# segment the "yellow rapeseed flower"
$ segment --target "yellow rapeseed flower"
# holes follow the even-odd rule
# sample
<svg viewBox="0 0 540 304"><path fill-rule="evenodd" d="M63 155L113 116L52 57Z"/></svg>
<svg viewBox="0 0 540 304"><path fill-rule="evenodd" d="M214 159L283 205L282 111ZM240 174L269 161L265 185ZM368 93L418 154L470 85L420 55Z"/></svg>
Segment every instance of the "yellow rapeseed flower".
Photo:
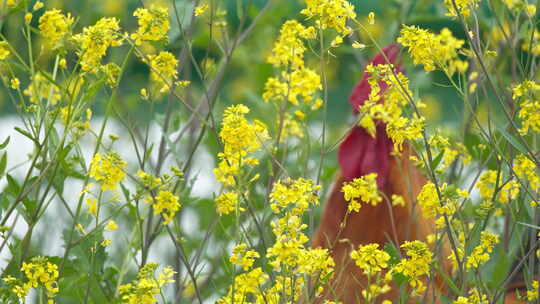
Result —
<svg viewBox="0 0 540 304"><path fill-rule="evenodd" d="M438 197L438 192L437 194L435 183L429 182L423 186L420 192L417 197L417 201L420 206L424 217L428 218L435 217L438 213L438 209L440 206L440 201Z"/></svg>
<svg viewBox="0 0 540 304"><path fill-rule="evenodd" d="M533 280L532 284L531 285L532 288L527 290L527 294L526 296L528 301L532 302L537 300L538 299L538 295L539 283L537 280Z"/></svg>
<svg viewBox="0 0 540 304"><path fill-rule="evenodd" d="M94 216L97 216L98 205L98 201L95 199L90 197L86 199L86 203L88 206L88 213Z"/></svg>
<svg viewBox="0 0 540 304"><path fill-rule="evenodd" d="M444 3L448 11L447 16L457 17L458 15L456 11L456 7L458 9L457 10L462 16L467 17L470 15L471 11L472 8L473 10L477 8L480 1L481 0L444 0Z"/></svg>
<svg viewBox="0 0 540 304"><path fill-rule="evenodd" d="M174 81L177 77L178 70L177 69L178 61L172 53L164 51L162 51L157 55L153 55L149 56L149 65L151 70L150 79L157 83L159 87L161 93L169 91Z"/></svg>
<svg viewBox="0 0 540 304"><path fill-rule="evenodd" d="M488 300L486 295L482 294L475 288L473 288L469 293L469 297L467 297L459 296L456 300L451 303L453 304L487 304L491 303Z"/></svg>
<svg viewBox="0 0 540 304"><path fill-rule="evenodd" d="M102 190L114 190L117 188L117 184L123 180L125 176L124 170L127 164L117 153L111 152L103 156L98 153L95 154L92 160L90 165L89 176L99 182Z"/></svg>
<svg viewBox="0 0 540 304"><path fill-rule="evenodd" d="M412 56L414 64L422 64L427 72L432 71L438 68L449 71L458 64L462 65L458 57L458 52L465 42L455 38L449 29L445 28L441 30L440 34L436 35L428 30L420 28L416 26L409 26L405 25L401 30L397 42L408 48L409 54ZM462 66L459 70L463 73L467 66Z"/></svg>
<svg viewBox="0 0 540 304"><path fill-rule="evenodd" d="M136 45L140 45L144 41L158 41L167 40L167 36L170 26L168 9L165 7L151 6L149 9L145 8L138 8L133 15L137 17L139 26L136 33L131 34L131 38L134 40Z"/></svg>
<svg viewBox="0 0 540 304"><path fill-rule="evenodd" d="M32 10L35 11L36 11L44 7L44 3L40 1L37 1L34 5Z"/></svg>
<svg viewBox="0 0 540 304"><path fill-rule="evenodd" d="M232 286L231 286L227 295L216 301L216 304L225 304L242 303L246 303L249 296L260 295L260 287L267 281L269 276L263 272L261 268L256 268L248 272L238 275L234 278L234 282Z"/></svg>
<svg viewBox="0 0 540 304"><path fill-rule="evenodd" d="M50 45L54 48L59 46L63 40L70 32L74 19L70 13L64 15L60 10L56 9L52 9L46 11L39 19L39 25L40 33L45 39L46 44Z"/></svg>
<svg viewBox="0 0 540 304"><path fill-rule="evenodd" d="M239 104L240 105L229 106L225 111L223 117L222 128L219 134L221 140L223 144L223 152L218 155L220 159L218 166L214 171L217 180L223 183L227 186L231 186L235 185L235 178L239 174L241 167L246 165L251 166L258 164L258 160L246 156L250 153L260 150L262 143L269 138L268 132L266 127L262 122L255 120L252 124L244 117L250 110L245 105Z"/></svg>
<svg viewBox="0 0 540 304"><path fill-rule="evenodd" d="M377 173L371 173L358 178L356 178L350 182L344 183L341 190L344 194L344 197L347 202L349 202L348 209L349 212L354 211L358 212L360 210L361 206L360 202L373 205L374 206L381 202L382 198L379 193L376 180L377 178Z"/></svg>
<svg viewBox="0 0 540 304"><path fill-rule="evenodd" d="M104 229L106 231L113 231L118 229L118 226L114 220L109 220L106 225Z"/></svg>
<svg viewBox="0 0 540 304"><path fill-rule="evenodd" d="M24 19L26 24L30 24L33 17L32 13L27 13L24 15Z"/></svg>
<svg viewBox="0 0 540 304"><path fill-rule="evenodd" d="M252 267L256 259L260 257L259 253L255 251L251 250L247 250L248 246L244 243L236 245L233 249L233 255L229 258L230 262L236 265L241 266L244 271L245 271Z"/></svg>
<svg viewBox="0 0 540 304"><path fill-rule="evenodd" d="M23 92L24 95L29 96L30 102L36 104L40 103L43 99L49 101L51 105L55 105L59 101L61 97L59 88L47 78L40 73L37 73L32 76L31 81L27 88Z"/></svg>
<svg viewBox="0 0 540 304"><path fill-rule="evenodd" d="M379 249L379 244L369 244L365 245L361 245L358 250L353 250L351 253L351 257L355 262L357 266L361 268L366 275L371 276L376 273L380 272L388 267L388 263L390 259L390 255L386 252Z"/></svg>
<svg viewBox="0 0 540 304"><path fill-rule="evenodd" d="M408 277L410 286L414 288L416 294L422 293L426 287L419 277L429 274L430 264L432 261L433 255L428 246L423 242L416 240L411 242L407 241L400 246L404 250L407 257L402 260L391 270L400 273Z"/></svg>
<svg viewBox="0 0 540 304"><path fill-rule="evenodd" d="M406 140L415 140L421 138L424 127L424 118L415 115L411 118L404 116L404 108L410 103L408 97L412 98L413 94L409 88L409 79L400 72L396 71L393 66L384 64L376 65L371 64L366 67L366 71L369 76L368 80L371 90L367 101L358 110L362 114L358 125L364 128L372 137L376 137L376 120L380 120L386 124L386 130L388 135L394 143L394 148L400 152L403 144ZM382 94L381 82L387 85L387 87ZM418 107L424 106L421 101L415 101ZM386 101L381 103L381 98Z"/></svg>
<svg viewBox="0 0 540 304"><path fill-rule="evenodd" d="M106 54L109 47L114 46L118 46L122 43L122 39L120 31L119 21L115 18L101 18L95 25L84 28L82 33L72 36L79 46L78 54L80 58L80 64L83 71L87 72L96 73L101 65L101 60Z"/></svg>
<svg viewBox="0 0 540 304"><path fill-rule="evenodd" d="M8 42L6 41L1 41L0 44L0 60L5 60L11 53Z"/></svg>
<svg viewBox="0 0 540 304"><path fill-rule="evenodd" d="M17 90L15 89L19 89L20 85L20 82L18 78L15 77L10 80L10 86L11 88Z"/></svg>
<svg viewBox="0 0 540 304"><path fill-rule="evenodd" d="M197 6L194 11L194 15L197 17L202 15L208 10L209 6L208 4L202 4L198 6Z"/></svg>
<svg viewBox="0 0 540 304"><path fill-rule="evenodd" d="M173 283L175 282L173 278L175 271L170 267L165 267L161 273L156 277L155 272L158 265L154 263L149 263L140 269L136 280L130 283L119 286L119 291L122 301L121 303L134 304L153 304L157 302L156 297L160 295L162 288L167 284Z"/></svg>
<svg viewBox="0 0 540 304"><path fill-rule="evenodd" d="M57 281L59 274L57 265L48 261L48 259L44 257L33 257L30 263L23 262L21 270L24 274L27 281L25 284L26 285L23 289L37 288L38 286L42 286L45 288L49 303L54 298L59 291Z"/></svg>
<svg viewBox="0 0 540 304"><path fill-rule="evenodd" d="M316 37L316 33L315 28L302 26L302 24L295 20L287 20L282 26L280 30L280 35L275 43L271 54L267 59L268 62L276 67L286 67L290 65L293 69L305 66L303 58L306 50L303 40L308 39L312 39Z"/></svg>
<svg viewBox="0 0 540 304"><path fill-rule="evenodd" d="M154 214L161 214L164 219L163 224L166 225L172 221L177 212L181 207L178 196L169 191L159 191L156 197L154 202L148 201L152 203L152 207L154 211Z"/></svg>
<svg viewBox="0 0 540 304"><path fill-rule="evenodd" d="M294 180L288 180L276 182L270 195L271 204L270 206L273 212L277 214L290 207L293 215L300 215L308 209L309 205L319 205L318 197L315 191L319 190L321 186L315 185L313 180L301 178Z"/></svg>
<svg viewBox="0 0 540 304"><path fill-rule="evenodd" d="M540 177L537 173L538 168L533 161L523 154L521 154L516 157L516 161L514 167L513 167L516 174L523 182L528 181L528 182L533 190L536 191L540 190Z"/></svg>
<svg viewBox="0 0 540 304"><path fill-rule="evenodd" d="M480 238L480 244L474 248L471 254L467 257L466 264L466 269L473 268L477 268L481 265L488 261L490 257L489 255L492 251L494 247L499 241L499 237L492 233L486 231L482 231Z"/></svg>
<svg viewBox="0 0 540 304"><path fill-rule="evenodd" d="M330 28L334 28L339 34L344 36L348 35L352 32L351 28L347 26L347 20L356 18L356 14L354 10L354 6L349 2L345 0L306 0L306 8L301 11L301 13L310 19L314 19L317 25L323 29Z"/></svg>
<svg viewBox="0 0 540 304"><path fill-rule="evenodd" d="M237 207L239 202L238 197L238 193L236 192L226 192L222 193L217 197L215 201L216 201L217 210L220 215L225 215L235 211ZM242 211L245 209L243 208L239 208L238 211Z"/></svg>

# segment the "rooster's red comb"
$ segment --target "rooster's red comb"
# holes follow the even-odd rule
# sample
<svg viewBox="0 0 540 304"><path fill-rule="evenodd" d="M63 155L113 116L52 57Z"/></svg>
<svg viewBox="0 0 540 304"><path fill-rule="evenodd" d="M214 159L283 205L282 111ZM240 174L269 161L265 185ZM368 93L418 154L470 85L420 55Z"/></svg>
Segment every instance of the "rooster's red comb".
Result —
<svg viewBox="0 0 540 304"><path fill-rule="evenodd" d="M376 129L376 138L371 137L362 127L354 127L339 147L338 158L342 173L346 180L350 180L371 173L378 173L377 182L380 189L386 184L390 161L390 155L393 145L387 134L383 123L378 122ZM349 100L353 108L353 112L357 113L359 107L365 103L369 96L371 89L368 82L368 73L365 72L359 84L355 87ZM367 63L377 65L390 63L395 65L397 70L400 70L399 64L396 64L399 51L398 45L392 44L382 50L385 56L381 52L375 56ZM380 82L381 94L386 88L386 84Z"/></svg>

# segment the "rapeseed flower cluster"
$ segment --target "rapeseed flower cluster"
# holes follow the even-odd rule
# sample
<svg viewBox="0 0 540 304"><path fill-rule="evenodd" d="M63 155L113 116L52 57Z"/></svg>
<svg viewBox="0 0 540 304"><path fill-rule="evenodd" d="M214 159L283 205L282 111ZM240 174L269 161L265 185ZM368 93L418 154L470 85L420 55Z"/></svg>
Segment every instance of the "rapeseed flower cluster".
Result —
<svg viewBox="0 0 540 304"><path fill-rule="evenodd" d="M160 214L163 218L163 225L169 224L174 218L176 214L181 208L182 205L179 198L176 194L169 190L173 184L183 179L183 173L179 168L171 167L172 174L164 174L163 177L158 177L143 171L139 171L137 174L139 181L142 186L138 188L136 197L144 197L145 202L152 207L154 215Z"/></svg>
<svg viewBox="0 0 540 304"><path fill-rule="evenodd" d="M272 64L275 68L290 67L293 69L303 68L304 64L304 54L307 49L304 43L304 40L316 38L316 31L314 27L306 27L296 20L287 20L282 26L280 30L280 35L275 43L270 56L267 59L268 63Z"/></svg>
<svg viewBox="0 0 540 304"><path fill-rule="evenodd" d="M303 179L289 180L275 182L270 196L272 212L280 217L271 223L275 241L273 245L267 249L265 257L272 268L274 273L272 281L268 282L269 275L265 273L259 268L249 270L260 256L257 252L248 249L247 245L243 243L236 246L230 259L232 263L242 267L246 272L236 276L228 294L219 300L218 303L280 303L284 301L298 301L306 285L304 276L308 275L318 280L320 286L315 288L318 295L323 290L321 286L331 277L333 271L334 263L327 249L315 248L307 248L308 237L303 232L307 227L302 221L302 216L308 208L318 204L318 196L314 193L320 189L313 181Z"/></svg>
<svg viewBox="0 0 540 304"><path fill-rule="evenodd" d="M5 60L11 53L8 42L6 41L0 41L0 60Z"/></svg>
<svg viewBox="0 0 540 304"><path fill-rule="evenodd" d="M197 17L202 15L208 10L209 6L208 4L202 4L198 6L197 6L194 11L194 16L196 16Z"/></svg>
<svg viewBox="0 0 540 304"><path fill-rule="evenodd" d="M451 75L456 71L463 73L466 71L468 66L466 62L459 59L458 54L465 42L454 37L449 29L445 28L441 30L440 34L435 34L425 29L420 28L414 25L410 26L405 25L401 30L397 42L408 48L409 54L412 56L414 64L422 64L426 72L432 71L436 69L440 69L446 71Z"/></svg>
<svg viewBox="0 0 540 304"><path fill-rule="evenodd" d="M480 238L480 244L476 246L466 260L466 268L477 268L481 265L488 261L490 257L489 255L493 250L494 246L499 242L499 237L491 232L486 231L482 231Z"/></svg>
<svg viewBox="0 0 540 304"><path fill-rule="evenodd" d="M322 99L317 98L317 94L322 88L320 76L317 72L305 66L304 55L307 49L306 41L316 38L317 32L314 26L305 26L296 20L288 20L281 27L279 36L273 47L271 54L267 57L267 62L271 64L277 69L276 76L268 78L265 84L262 97L265 102L274 102L278 108L284 107L283 103L289 102L300 109L293 109L295 115L294 116L287 112L281 113L282 117L277 118L279 138L286 138L292 135L301 138L303 137L303 132L300 127L300 122L305 116L304 112L309 109L316 110L321 107L323 103ZM289 127L294 128L289 132Z"/></svg>
<svg viewBox="0 0 540 304"><path fill-rule="evenodd" d="M397 151L401 151L402 145L406 140L414 140L422 137L425 121L424 117L419 117L415 115L411 118L405 117L405 107L409 104L409 100L413 95L409 88L409 81L407 77L390 65L383 64L375 65L371 64L366 67L366 71L369 76L368 80L371 90L367 101L359 109L361 116L358 125L364 128L372 137L376 137L376 122L380 121L386 124L386 131L388 135L394 143L394 147ZM416 106L421 108L424 104L417 100ZM383 91L381 87L382 84L386 84L387 88Z"/></svg>
<svg viewBox="0 0 540 304"><path fill-rule="evenodd" d="M349 202L348 208L348 212L356 211L357 212L360 210L361 206L360 202L363 202L367 204L376 205L382 201L382 197L379 193L377 186L377 173L371 173L358 178L356 178L349 182L344 183L341 190L344 194L344 197L347 202Z"/></svg>
<svg viewBox="0 0 540 304"><path fill-rule="evenodd" d="M537 300L538 299L538 295L539 283L537 280L533 280L532 284L531 285L532 288L528 290L527 291L526 296L527 300L532 302Z"/></svg>
<svg viewBox="0 0 540 304"><path fill-rule="evenodd" d="M169 191L159 191L151 203L153 209L155 214L160 214L163 216L164 220L163 224L166 225L172 221L176 213L180 210L181 206L178 196Z"/></svg>
<svg viewBox="0 0 540 304"><path fill-rule="evenodd" d="M242 267L243 270L246 271L252 267L256 259L260 257L258 252L252 250L248 250L248 244L242 243L237 245L233 249L233 254L229 260L231 263Z"/></svg>
<svg viewBox="0 0 540 304"><path fill-rule="evenodd" d="M335 29L341 36L349 35L353 30L347 26L347 20L356 18L355 8L351 3L345 0L306 0L306 8L301 11L301 14L307 16L307 18L315 20L316 25L322 29L331 28Z"/></svg>
<svg viewBox="0 0 540 304"><path fill-rule="evenodd" d="M468 191L457 188L450 187L445 183L439 186L441 198L440 197L435 184L431 182L427 182L422 188L417 197L417 201L425 218L435 218L435 226L440 229L446 227L446 220L451 217L457 212L459 205L458 199L467 199L469 195Z"/></svg>
<svg viewBox="0 0 540 304"><path fill-rule="evenodd" d="M514 171L519 178L523 180L523 182L529 182L530 186L533 191L540 191L540 177L537 173L538 168L533 161L523 154L519 154L516 158L515 164L513 167Z"/></svg>
<svg viewBox="0 0 540 304"><path fill-rule="evenodd" d="M217 301L216 300L216 304L250 303L253 303L249 301L249 296L255 297L258 300L254 303L264 303L262 301L263 297L262 286L267 281L269 276L259 267L245 273L236 276L233 283L229 290L228 294Z"/></svg>
<svg viewBox="0 0 540 304"><path fill-rule="evenodd" d="M356 18L354 7L347 0L307 0L305 9L300 12L309 19L314 20L316 27L310 26L305 26L296 20L288 20L282 25L279 36L267 61L280 70L275 77L270 77L265 84L263 95L263 100L267 102L271 101L276 103L289 102L296 106L301 107L302 111L296 109L295 114L297 119L302 120L305 116L304 111L308 109L317 110L323 105L323 99L315 97L322 88L321 79L317 72L305 66L304 54L307 49L306 44L307 40L316 38L318 29L322 31L329 28L335 29L339 35L332 41L331 46L335 47L343 42L343 36L349 35L352 31L347 25L347 20ZM282 113L283 117L277 118L280 134L286 131L285 124L295 127L300 124L288 113ZM294 131L284 135L292 134L300 138L304 137L300 128L295 128Z"/></svg>
<svg viewBox="0 0 540 304"><path fill-rule="evenodd" d="M458 142L452 141L448 138L444 136L437 134L429 138L428 142L432 151L438 151L433 153L437 156L437 152L442 153L443 157L440 163L435 170L438 174L444 172L460 157L465 165L471 161L472 157L467 151L466 147L462 144Z"/></svg>
<svg viewBox="0 0 540 304"><path fill-rule="evenodd" d="M25 302L27 295L31 288L43 287L47 296L47 303L51 304L55 302L53 299L59 291L57 281L59 274L57 265L50 262L46 257L33 257L30 263L23 262L23 264L20 270L24 273L25 279L22 281L10 276L3 278L4 282L11 286L11 290L21 301Z"/></svg>
<svg viewBox="0 0 540 304"><path fill-rule="evenodd" d="M101 190L115 190L118 184L124 179L125 175L124 170L127 164L118 154L114 152L110 152L103 156L99 153L96 153L92 159L90 166L89 172L89 176L94 179L101 184Z"/></svg>
<svg viewBox="0 0 540 304"><path fill-rule="evenodd" d="M215 200L217 208L219 215L225 215L235 211L238 209L239 211L243 211L246 209L239 207L241 208L238 208L239 198L239 196L237 192L223 192Z"/></svg>
<svg viewBox="0 0 540 304"><path fill-rule="evenodd" d="M475 288L473 288L473 289L469 291L469 296L467 297L460 296L455 300L451 303L454 304L487 304L491 303L488 300L486 295L482 294Z"/></svg>
<svg viewBox="0 0 540 304"><path fill-rule="evenodd" d="M56 105L61 98L60 89L48 79L40 73L35 73L32 77L30 82L27 88L23 92L24 95L29 97L30 102L34 104L39 104L42 100L46 100L52 105Z"/></svg>
<svg viewBox="0 0 540 304"><path fill-rule="evenodd" d="M291 211L293 215L301 215L309 208L310 204L314 205L318 205L318 197L316 193L320 188L320 186L314 185L314 181L307 179L300 178L296 180L279 181L274 184L274 188L270 195L270 198L272 202L270 206L273 212L277 214L281 211L290 207L292 207Z"/></svg>
<svg viewBox="0 0 540 304"><path fill-rule="evenodd" d="M272 230L276 238L274 245L267 250L267 258L271 259L270 263L276 271L280 270L283 266L290 270L295 268L308 261L301 261L302 253L305 249L304 245L309 239L302 231L306 229L307 225L303 224L301 218L302 214L311 206L319 205L318 196L314 193L321 188L312 181L301 178L296 180L288 180L276 182L270 195L271 205L272 211L277 215L282 215L282 217L272 222Z"/></svg>
<svg viewBox="0 0 540 304"><path fill-rule="evenodd" d="M480 1L481 0L444 0L444 3L448 11L447 16L457 17L458 16L457 12L463 16L464 17L469 17L471 12L471 10L473 10L477 8ZM457 7L457 11L456 13L456 9Z"/></svg>
<svg viewBox="0 0 540 304"><path fill-rule="evenodd" d="M84 72L96 73L101 65L101 60L106 54L109 47L113 47L121 45L123 39L120 30L119 21L115 18L103 18L98 20L95 25L86 27L84 28L82 33L73 36L73 39L77 44L80 50L76 53L79 55L81 68Z"/></svg>
<svg viewBox="0 0 540 304"><path fill-rule="evenodd" d="M72 106L67 106L60 108L60 118L61 122L65 125L67 130L68 130L76 137L82 137L90 128L90 121L92 117L92 112L88 107L84 112L82 109L76 108Z"/></svg>
<svg viewBox="0 0 540 304"><path fill-rule="evenodd" d="M221 140L223 144L223 152L218 155L220 162L214 172L216 179L226 186L231 187L236 185L236 179L242 178L240 169L246 165L251 166L258 164L258 159L248 156L248 154L256 152L260 150L263 142L269 139L267 128L263 123L257 120L251 123L244 117L250 110L245 105L239 104L240 105L231 106L226 109L223 116L222 128L219 134Z"/></svg>
<svg viewBox="0 0 540 304"><path fill-rule="evenodd" d="M143 41L166 41L168 32L170 28L168 8L160 7L152 5L150 8L138 8L133 15L137 17L139 26L136 32L131 35L131 39L134 39L136 45L141 45Z"/></svg>
<svg viewBox="0 0 540 304"><path fill-rule="evenodd" d="M403 259L396 265L392 269L393 272L401 273L408 278L410 286L414 289L415 293L419 294L424 291L426 287L424 283L422 282L421 277L429 274L430 270L430 265L433 258L433 254L425 243L421 241L416 240L414 241L405 241L400 247L404 250L407 257Z"/></svg>
<svg viewBox="0 0 540 304"><path fill-rule="evenodd" d="M71 27L75 19L70 14L64 15L60 10L56 9L51 10L47 10L39 19L39 26L40 34L45 38L46 44L55 48L62 45L66 37L68 37L71 30Z"/></svg>
<svg viewBox="0 0 540 304"><path fill-rule="evenodd" d="M298 106L300 101L309 104L313 103L315 93L322 88L319 75L314 71L306 67L304 63L304 52L307 50L303 40L316 38L316 32L314 27L306 27L295 20L289 20L282 25L279 36L267 61L276 67L282 69L279 77L271 77L266 81L263 97L265 101L281 102L286 100ZM314 106L319 102L316 101Z"/></svg>
<svg viewBox="0 0 540 304"><path fill-rule="evenodd" d="M176 80L178 71L177 69L178 61L172 53L164 51L162 51L156 55L150 55L148 58L148 64L151 70L150 78L160 87L160 92L163 93L169 91L172 86L174 80Z"/></svg>
<svg viewBox="0 0 540 304"><path fill-rule="evenodd" d="M509 203L512 200L516 199L520 192L520 187L519 183L512 179L511 179L503 183L502 177L494 170L488 170L482 174L475 186L479 190L481 198L486 201L490 202L495 199L505 204ZM498 191L497 195L498 196L494 197L496 190ZM499 188L495 189L497 182Z"/></svg>
<svg viewBox="0 0 540 304"><path fill-rule="evenodd" d="M435 184L431 182L427 182L422 188L417 197L417 201L420 206L424 217L429 218L434 217L438 214L438 209L441 205Z"/></svg>
<svg viewBox="0 0 540 304"><path fill-rule="evenodd" d="M540 101L538 100L537 93L540 89L540 85L533 81L527 80L517 85L512 88L513 95L512 96L513 100L519 105L519 109L518 116L521 120L522 126L519 130L521 135L528 135L531 128L534 133L540 133Z"/></svg>
<svg viewBox="0 0 540 304"><path fill-rule="evenodd" d="M365 275L372 276L380 272L388 267L388 263L390 259L390 255L386 252L379 249L379 244L369 244L365 245L361 245L358 250L351 251L351 257L355 262L356 265L363 270Z"/></svg>
<svg viewBox="0 0 540 304"><path fill-rule="evenodd" d="M158 266L156 263L149 263L142 267L138 273L137 278L134 282L122 285L119 288L122 303L133 304L152 304L157 302L156 296L157 296L161 293L161 289L167 284L176 282L172 278L175 273L171 267L165 267L161 273L156 277L155 272Z"/></svg>

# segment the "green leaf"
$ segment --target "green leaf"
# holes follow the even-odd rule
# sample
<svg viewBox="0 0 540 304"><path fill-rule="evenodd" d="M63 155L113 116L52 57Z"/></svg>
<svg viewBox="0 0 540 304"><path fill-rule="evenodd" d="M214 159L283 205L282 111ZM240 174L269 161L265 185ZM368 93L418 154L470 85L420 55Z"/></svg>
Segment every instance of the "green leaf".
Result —
<svg viewBox="0 0 540 304"><path fill-rule="evenodd" d="M532 224L521 222L516 222L519 224L535 229L540 230L540 226L537 226Z"/></svg>
<svg viewBox="0 0 540 304"><path fill-rule="evenodd" d="M30 133L18 127L13 128L19 133L33 141L35 144L40 145L39 141L33 137Z"/></svg>
<svg viewBox="0 0 540 304"><path fill-rule="evenodd" d="M443 158L444 154L444 150L443 150L433 159L431 164L430 166L432 170L435 170L438 166Z"/></svg>
<svg viewBox="0 0 540 304"><path fill-rule="evenodd" d="M399 263L401 259L401 257L398 248L397 248L391 243L386 243L383 249L383 251L384 251L390 255L389 265L393 266Z"/></svg>
<svg viewBox="0 0 540 304"><path fill-rule="evenodd" d="M5 191L15 196L19 193L21 189L18 183L12 176L8 174L7 176L8 186Z"/></svg>
<svg viewBox="0 0 540 304"><path fill-rule="evenodd" d="M512 146L522 153L525 154L527 154L528 153L526 148L512 135L507 132L504 128L500 127L498 127L498 130Z"/></svg>
<svg viewBox="0 0 540 304"><path fill-rule="evenodd" d="M10 137L8 136L4 142L0 144L0 150L4 149L9 143L10 141Z"/></svg>
<svg viewBox="0 0 540 304"><path fill-rule="evenodd" d="M493 270L487 278L490 278L489 285L493 288L500 286L500 284L504 282L509 272L511 265L510 259L507 252L500 247L499 246L499 250L495 250L492 258L493 262Z"/></svg>
<svg viewBox="0 0 540 304"><path fill-rule="evenodd" d="M0 179L4 174L6 169L7 163L7 154L5 151L0 159Z"/></svg>

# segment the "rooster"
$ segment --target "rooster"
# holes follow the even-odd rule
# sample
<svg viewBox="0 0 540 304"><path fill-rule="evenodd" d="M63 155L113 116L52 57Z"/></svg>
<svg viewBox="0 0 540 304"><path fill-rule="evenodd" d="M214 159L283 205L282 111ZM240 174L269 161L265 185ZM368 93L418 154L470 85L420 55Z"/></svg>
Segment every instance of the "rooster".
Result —
<svg viewBox="0 0 540 304"><path fill-rule="evenodd" d="M376 125L376 136L372 137L366 130L358 126L354 127L339 147L338 158L341 170L336 179L334 187L330 194L322 215L322 220L312 242L312 247L322 247L330 250L336 264L334 277L326 287L325 299L337 299L347 304L361 302L361 292L367 284L367 279L350 258L350 253L360 245L377 242L382 247L388 243L392 243L397 247L403 242L409 240L425 240L427 235L434 233L435 228L433 222L422 218L414 203L417 195L427 180L411 163L409 157L412 153L410 148L405 144L401 153L397 156L391 153L393 149L393 143L387 134L383 122ZM393 206L386 204L375 206L364 204L360 211L347 214L348 205L341 190L343 183L370 173L377 173L377 183L379 190L389 198L396 194L402 196L406 202L405 206ZM349 99L354 112L367 101L370 90L367 71ZM393 64L397 72L401 69L397 61L399 47L393 44L383 50L384 54L378 54L369 62L374 65L389 63ZM398 299L398 290L383 295L380 299ZM385 90L385 85L381 83L381 89Z"/></svg>
<svg viewBox="0 0 540 304"><path fill-rule="evenodd" d="M416 202L416 197L427 180L411 162L409 157L415 154L408 145L404 144L400 154L392 154L394 144L387 134L383 123L379 122L376 127L376 136L372 137L363 127L355 126L340 145L338 153L338 159L341 171L337 176L334 186L325 205L320 225L313 238L312 247L320 247L329 249L336 265L334 275L326 285L321 299L338 300L345 304L362 303L361 291L367 287L367 278L350 257L350 253L361 245L376 243L381 247L391 242L397 249L404 241L415 240L426 241L427 236L435 232L435 226L433 221L422 216ZM364 203L360 211L347 214L348 204L341 190L344 183L370 173L377 173L377 186L387 199L395 195L403 196L406 206L393 206L389 203L376 206ZM359 107L365 103L371 91L367 71L353 91L349 101L353 109L353 113L357 114ZM401 72L401 68L398 60L399 46L392 43L368 62L374 65L391 63L397 72ZM448 242L444 242L439 253L441 271L451 274L451 266L447 258L450 253ZM429 288L436 294L430 294L428 298L438 303L445 290L441 275L435 274L435 288ZM521 282L516 287L508 286L504 304L525 303L517 299L515 289L522 289L526 285ZM380 296L378 300L398 300L400 291L393 285L391 291ZM380 83L382 95L386 87L385 83Z"/></svg>

